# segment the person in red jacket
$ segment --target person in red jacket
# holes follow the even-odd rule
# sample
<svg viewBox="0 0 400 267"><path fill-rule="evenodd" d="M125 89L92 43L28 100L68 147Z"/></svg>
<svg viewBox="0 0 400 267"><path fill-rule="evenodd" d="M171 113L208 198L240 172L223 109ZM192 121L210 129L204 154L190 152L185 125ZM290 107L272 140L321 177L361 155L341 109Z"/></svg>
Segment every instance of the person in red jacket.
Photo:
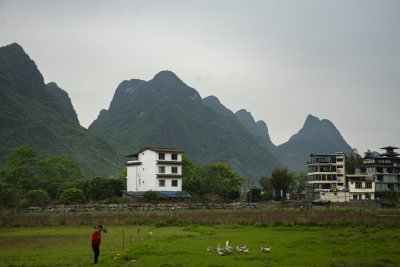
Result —
<svg viewBox="0 0 400 267"><path fill-rule="evenodd" d="M94 264L97 265L98 261L99 253L100 255L99 247L101 243L101 233L99 233L103 230L102 225L98 225L100 226L97 226L95 231L93 232L91 240L92 248L94 252Z"/></svg>

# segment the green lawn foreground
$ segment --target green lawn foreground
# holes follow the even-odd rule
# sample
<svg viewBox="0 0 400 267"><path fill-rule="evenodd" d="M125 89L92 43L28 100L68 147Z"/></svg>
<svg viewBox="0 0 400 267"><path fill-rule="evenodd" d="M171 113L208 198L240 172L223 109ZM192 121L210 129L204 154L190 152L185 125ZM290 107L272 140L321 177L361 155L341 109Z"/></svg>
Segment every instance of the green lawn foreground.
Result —
<svg viewBox="0 0 400 267"><path fill-rule="evenodd" d="M381 227L351 226L290 226L262 227L231 225L227 226L215 226L157 227L136 225L122 226L109 226L111 232L103 234L99 263L103 266L391 266L400 266L400 260L399 248L400 242L400 232L398 228L385 229ZM90 244L90 239L93 229L89 226L55 226L57 227L0 228L0 265L51 266L57 265L88 266L92 264L93 254ZM237 254L235 250L231 255L221 256L215 252L218 241L222 246L229 238L233 247L244 244L251 249L248 254ZM272 250L268 253L261 252L259 246L270 246ZM206 247L212 247L215 251L207 252Z"/></svg>

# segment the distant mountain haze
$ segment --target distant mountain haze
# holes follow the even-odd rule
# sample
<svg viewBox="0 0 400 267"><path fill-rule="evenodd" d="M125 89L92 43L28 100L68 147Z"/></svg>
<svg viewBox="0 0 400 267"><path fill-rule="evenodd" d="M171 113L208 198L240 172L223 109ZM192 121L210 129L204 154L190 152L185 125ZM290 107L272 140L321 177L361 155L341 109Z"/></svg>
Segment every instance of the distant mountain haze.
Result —
<svg viewBox="0 0 400 267"><path fill-rule="evenodd" d="M3 164L6 155L15 147L23 145L32 147L39 152L44 152L50 154L60 154L69 155L79 162L83 171L90 175L116 175L123 166L122 160L115 151L107 142L91 133L86 129L80 126L68 94L53 83L45 85L43 78L36 65L18 44L12 44L0 48L0 159Z"/></svg>
<svg viewBox="0 0 400 267"><path fill-rule="evenodd" d="M309 114L301 130L290 138L288 142L282 144L277 147L277 151L283 156L288 158L292 164L297 164L297 166L292 166L293 169L300 169L309 160L309 156L311 153L316 154L332 154L338 152L344 152L348 155L354 154L353 150L346 142L333 123L325 119L321 120Z"/></svg>
<svg viewBox="0 0 400 267"><path fill-rule="evenodd" d="M241 109L235 113L235 116L240 120L247 130L255 136L261 144L270 150L276 149L275 148L275 146L272 142L269 135L268 128L265 122L261 121L255 122L254 118L252 117L251 113L244 109Z"/></svg>
<svg viewBox="0 0 400 267"><path fill-rule="evenodd" d="M102 137L124 154L130 154L145 146L173 147L184 151L186 155L200 165L204 165L212 163L223 162L228 164L241 175L251 177L257 177L270 173L274 167L281 166L280 162L266 149L260 146L253 136L248 132L234 115L227 110L225 115L219 113L205 104L196 90L188 86L173 73L169 71L162 71L147 83L140 80L131 80L122 82L117 88L108 110L100 113L98 118L90 125L89 130Z"/></svg>
<svg viewBox="0 0 400 267"><path fill-rule="evenodd" d="M230 165L232 169L242 176L257 179L261 176L269 176L275 167L286 167L295 172L306 171L305 166L310 154L344 152L350 155L353 151L333 124L328 120L321 120L311 115L308 116L301 130L285 143L277 146L271 142L267 124L263 121L256 122L249 111L242 109L234 113L223 105L217 97L209 96L202 99L197 91L186 84L170 71L162 71L149 81L137 79L126 80L120 83L116 90L108 108L102 110L87 130L80 126L78 118L68 94L55 83L44 84L43 78L36 65L17 43L0 48L0 163L4 163L4 157L16 146L25 145L50 154L63 154L70 155L80 163L83 170L92 175L115 175L123 166L125 160L124 156L136 152L141 148L149 146L175 148L181 150L197 164L203 166L212 163L222 162Z"/></svg>

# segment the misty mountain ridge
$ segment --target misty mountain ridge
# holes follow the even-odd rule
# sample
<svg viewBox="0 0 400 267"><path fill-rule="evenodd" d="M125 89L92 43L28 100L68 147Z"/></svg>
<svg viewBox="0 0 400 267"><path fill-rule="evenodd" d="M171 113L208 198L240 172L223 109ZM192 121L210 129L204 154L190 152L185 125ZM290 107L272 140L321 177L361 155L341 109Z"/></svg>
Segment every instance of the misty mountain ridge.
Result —
<svg viewBox="0 0 400 267"><path fill-rule="evenodd" d="M124 162L124 156L147 146L170 147L182 150L197 164L203 165L220 162L227 163L242 176L258 179L262 175L269 175L275 167L288 167L292 171L305 171L305 165L311 153L353 152L334 125L328 120L321 120L309 114L305 121L304 126L285 143L277 146L271 142L267 125L264 121L255 121L250 112L242 109L234 113L223 105L216 96L209 96L202 99L197 91L186 84L171 71L161 71L149 81L134 79L122 81L118 86L108 108L100 111L98 116L89 127L89 131L80 126L77 114L67 93L55 83L44 84L43 77L35 64L17 43L0 48L0 125L3 129L0 133L1 141L0 154L2 161L13 147L21 145L31 146L41 151L71 155L90 173L110 175L115 173Z"/></svg>
<svg viewBox="0 0 400 267"><path fill-rule="evenodd" d="M35 64L18 44L12 44L0 48L0 162L4 163L5 158L13 148L21 145L32 147L39 152L44 152L48 154L60 154L69 155L80 163L82 170L90 175L105 175L116 174L122 166L114 149L102 139L94 135L80 125L74 109L67 93L58 87L54 82L45 86L43 77Z"/></svg>
<svg viewBox="0 0 400 267"><path fill-rule="evenodd" d="M152 80L145 82L136 80L124 81L117 88L108 110L102 111L98 118L90 125L89 130L105 139L123 153L128 154L138 150L142 147L149 146L172 147L182 150L193 160L198 164L203 165L219 162L227 163L236 171L242 175L254 177L269 173L276 166L282 166L268 150L260 146L253 136L248 132L234 114L222 106L216 98L211 97L205 100L202 99L196 90L188 86L170 71L163 71L154 76ZM218 104L219 111L207 105L208 101Z"/></svg>
<svg viewBox="0 0 400 267"><path fill-rule="evenodd" d="M249 132L253 134L256 137L260 144L264 146L270 150L274 150L276 147L272 142L269 135L268 128L265 122L260 120L260 121L255 122L255 121L251 113L244 109L241 109L235 113L235 115L241 122Z"/></svg>
<svg viewBox="0 0 400 267"><path fill-rule="evenodd" d="M353 150L346 142L333 123L326 119L321 120L315 116L309 115L308 116L302 128L298 133L291 136L287 142L280 145L277 148L278 153L297 164L297 168L299 168L305 164L309 159L309 154L333 154L337 152L344 152L348 155L352 155L354 154Z"/></svg>
<svg viewBox="0 0 400 267"><path fill-rule="evenodd" d="M78 124L79 124L79 122L77 114L73 106L70 98L67 92L59 87L55 82L51 82L46 85L47 86L47 90L56 98L57 102L57 103L64 113L65 114L74 122Z"/></svg>

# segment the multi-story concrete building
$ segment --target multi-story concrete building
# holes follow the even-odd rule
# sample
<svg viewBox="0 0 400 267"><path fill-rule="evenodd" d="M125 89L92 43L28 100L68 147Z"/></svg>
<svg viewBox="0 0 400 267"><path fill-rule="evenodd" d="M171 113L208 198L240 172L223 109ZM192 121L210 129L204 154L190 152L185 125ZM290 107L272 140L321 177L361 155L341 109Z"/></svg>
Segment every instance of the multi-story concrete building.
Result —
<svg viewBox="0 0 400 267"><path fill-rule="evenodd" d="M339 152L335 154L310 154L311 160L307 165L308 173L308 189L306 193L306 199L321 199L322 197L327 198L331 195L336 199L338 198L338 193L341 195L339 192L345 192L346 187L345 180L345 153Z"/></svg>
<svg viewBox="0 0 400 267"><path fill-rule="evenodd" d="M182 156L183 152L175 149L157 148L146 147L146 148L140 150L135 154L127 156L133 159L126 162L125 166L127 166L127 195L139 196L142 195L146 191L152 190L168 196L173 196L182 191Z"/></svg>
<svg viewBox="0 0 400 267"><path fill-rule="evenodd" d="M311 160L307 165L308 169L308 180L306 196L307 199L311 200L315 199L328 200L332 202L346 202L354 200L371 200L375 198L375 180L371 174L363 174L359 173L355 175L345 175L345 153L341 152L334 154L310 154Z"/></svg>
<svg viewBox="0 0 400 267"><path fill-rule="evenodd" d="M399 194L400 192L400 154L394 151L399 147L386 146L382 148L386 152L377 156L371 155L363 158L362 165L355 167L355 174L349 175L345 175L345 154L343 153L317 155L311 154L311 162L307 163L308 171L308 181L306 195L306 199L320 199L329 200L335 202L341 202L357 200L372 200L376 198L382 197L385 191L391 190Z"/></svg>
<svg viewBox="0 0 400 267"><path fill-rule="evenodd" d="M375 197L381 197L383 193L388 190L392 190L398 193L400 192L400 159L399 154L393 150L399 149L397 147L387 146L387 147L380 148L386 150L386 152L377 156L372 156L364 157L362 165L355 168L355 174L361 176L366 177L370 177L376 182L375 189Z"/></svg>

